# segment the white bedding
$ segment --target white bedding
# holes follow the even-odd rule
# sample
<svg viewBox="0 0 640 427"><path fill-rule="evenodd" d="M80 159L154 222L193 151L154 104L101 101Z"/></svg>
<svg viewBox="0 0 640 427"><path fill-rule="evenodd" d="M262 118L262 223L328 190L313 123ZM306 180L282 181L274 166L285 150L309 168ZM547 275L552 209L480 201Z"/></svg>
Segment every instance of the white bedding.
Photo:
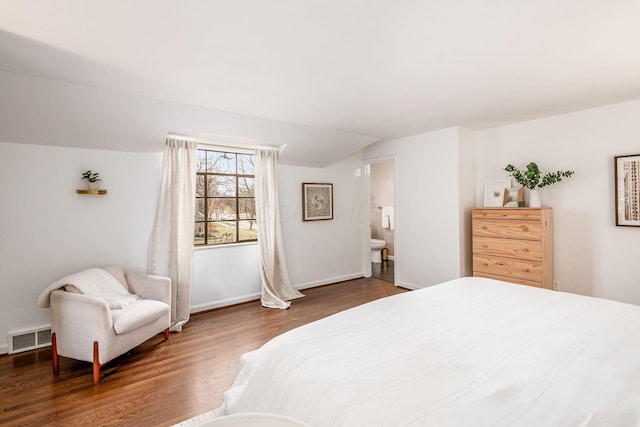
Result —
<svg viewBox="0 0 640 427"><path fill-rule="evenodd" d="M301 327L274 338L259 349L242 356L240 373L231 389L225 393L223 414L254 412L279 414L303 421L313 426L493 426L506 425L529 426L640 426L640 307L611 301L545 290L480 278L463 278L450 282L372 302Z"/></svg>

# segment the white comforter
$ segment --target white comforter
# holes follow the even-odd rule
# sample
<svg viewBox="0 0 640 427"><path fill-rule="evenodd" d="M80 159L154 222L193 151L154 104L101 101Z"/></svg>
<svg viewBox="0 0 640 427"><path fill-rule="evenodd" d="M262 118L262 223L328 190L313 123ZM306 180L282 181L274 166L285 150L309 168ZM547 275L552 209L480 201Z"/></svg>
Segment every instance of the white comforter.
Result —
<svg viewBox="0 0 640 427"><path fill-rule="evenodd" d="M240 373L232 388L226 392L223 413L263 412L288 416L316 426L537 426L640 426L640 307L599 299L476 278L463 278L421 290L401 294L348 310L288 332L272 340L259 349L242 356Z"/></svg>

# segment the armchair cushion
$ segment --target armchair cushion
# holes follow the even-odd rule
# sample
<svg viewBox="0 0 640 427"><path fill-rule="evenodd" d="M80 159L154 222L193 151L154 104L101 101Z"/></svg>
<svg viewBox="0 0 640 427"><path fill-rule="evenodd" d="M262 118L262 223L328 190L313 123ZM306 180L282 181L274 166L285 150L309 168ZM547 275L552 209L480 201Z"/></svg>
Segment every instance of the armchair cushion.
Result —
<svg viewBox="0 0 640 427"><path fill-rule="evenodd" d="M154 300L148 300L142 299L135 302L123 309L111 310L112 317L114 322L113 326L116 334L123 334L134 330L144 325L162 317L169 315L170 311L169 305L163 302Z"/></svg>
<svg viewBox="0 0 640 427"><path fill-rule="evenodd" d="M125 276L129 286L129 290L139 296L145 299L151 299L166 302L169 306L171 303L171 279L168 277L146 274L136 273L129 273Z"/></svg>

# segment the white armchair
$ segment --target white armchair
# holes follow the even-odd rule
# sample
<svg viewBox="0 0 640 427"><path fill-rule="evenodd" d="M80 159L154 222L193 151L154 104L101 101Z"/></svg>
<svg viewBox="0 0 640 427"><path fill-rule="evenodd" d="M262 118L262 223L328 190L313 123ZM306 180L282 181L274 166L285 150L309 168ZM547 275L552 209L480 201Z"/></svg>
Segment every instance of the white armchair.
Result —
<svg viewBox="0 0 640 427"><path fill-rule="evenodd" d="M111 360L163 331L166 341L169 336L169 329L171 318L171 282L169 278L144 274L131 273L125 275L120 268L113 267L105 269L90 269L62 279L49 286L39 297L39 306L51 306L52 358L54 374L59 372L59 356L92 362L94 383L100 383L100 367ZM113 299L114 291L118 298Z"/></svg>

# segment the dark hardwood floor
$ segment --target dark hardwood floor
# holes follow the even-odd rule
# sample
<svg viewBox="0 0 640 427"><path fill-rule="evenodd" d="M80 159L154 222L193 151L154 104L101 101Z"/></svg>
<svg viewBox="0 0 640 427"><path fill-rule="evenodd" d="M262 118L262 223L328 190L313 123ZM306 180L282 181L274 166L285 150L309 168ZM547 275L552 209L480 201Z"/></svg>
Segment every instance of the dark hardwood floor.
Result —
<svg viewBox="0 0 640 427"><path fill-rule="evenodd" d="M376 299L406 291L387 282L373 278L353 280L302 291L307 297L295 301L289 310L263 309L257 301L194 315L181 333L172 334L167 342L159 335L104 366L101 383L97 385L92 384L91 364L60 357L60 372L57 377L52 374L50 348L0 357L0 425L15 426L25 425L104 426L126 425L147 426L168 426L221 406L224 391L230 387L238 371L238 360L241 354L259 347L272 337L301 325Z"/></svg>

